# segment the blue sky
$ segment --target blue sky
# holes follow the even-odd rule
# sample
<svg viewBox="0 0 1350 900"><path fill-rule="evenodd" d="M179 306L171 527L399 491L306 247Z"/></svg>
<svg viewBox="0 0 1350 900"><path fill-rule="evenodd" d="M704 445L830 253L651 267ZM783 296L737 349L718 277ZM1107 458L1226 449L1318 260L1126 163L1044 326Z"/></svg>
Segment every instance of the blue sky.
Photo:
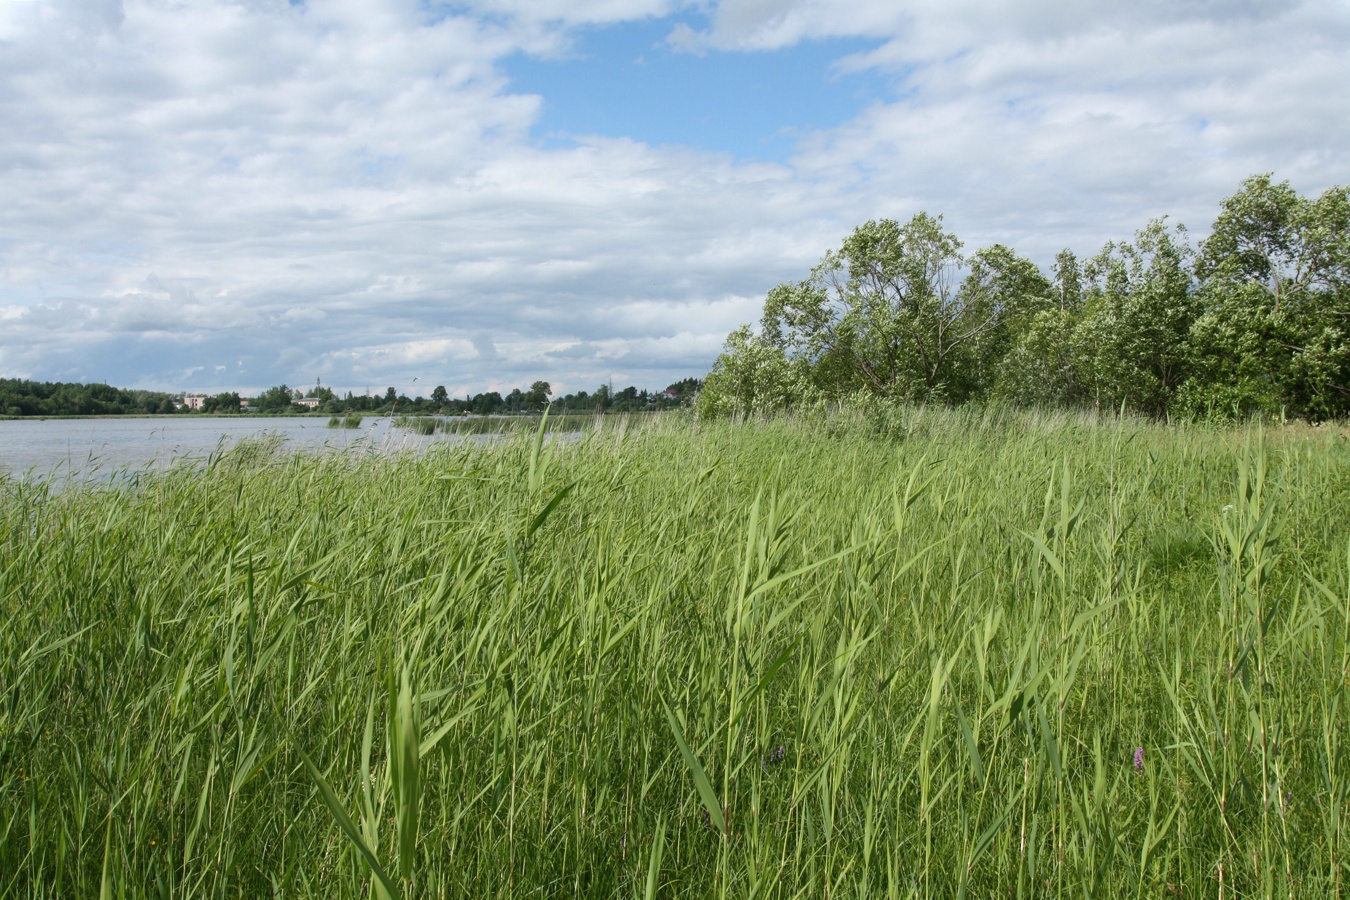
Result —
<svg viewBox="0 0 1350 900"><path fill-rule="evenodd" d="M1326 0L1140 0L1136 3L954 0L463 0L443 7L416 0L193 0L0 0L0 377L88 381L167 390L255 392L281 382L363 391L369 383L414 392L442 384L455 395L549 381L566 392L610 382L656 388L709 369L730 330L758 318L765 293L777 283L801 278L854 227L871 218L939 214L970 251L1002 242L1046 268L1062 247L1087 256L1165 214L1202 238L1222 201L1250 174L1269 171L1308 195L1345 182L1350 130L1350 5Z"/></svg>
<svg viewBox="0 0 1350 900"><path fill-rule="evenodd" d="M763 50L690 52L672 47L667 39L676 25L698 23L695 17L673 16L667 18L584 28L577 33L569 50L553 58L519 53L504 61L503 69L514 91L539 95L544 103L531 132L547 146L565 146L584 136L624 137L655 146L672 145L731 154L739 160L788 161L803 134L835 127L853 118L869 104L884 97L889 80L871 72L836 72L836 60L877 47L877 40L838 37L810 40L790 46Z"/></svg>

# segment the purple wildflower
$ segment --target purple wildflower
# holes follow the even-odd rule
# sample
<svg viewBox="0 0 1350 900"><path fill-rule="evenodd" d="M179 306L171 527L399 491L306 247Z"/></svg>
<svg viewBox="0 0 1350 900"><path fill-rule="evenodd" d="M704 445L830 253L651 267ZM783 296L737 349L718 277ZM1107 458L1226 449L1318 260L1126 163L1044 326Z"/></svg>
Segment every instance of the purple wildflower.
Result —
<svg viewBox="0 0 1350 900"><path fill-rule="evenodd" d="M1142 774L1144 770L1145 762L1145 752L1143 747L1136 747L1134 754L1133 761L1136 772Z"/></svg>
<svg viewBox="0 0 1350 900"><path fill-rule="evenodd" d="M767 772L769 766L779 763L785 758L786 752L785 746L781 745L770 749L767 755L761 754L761 765L763 770Z"/></svg>

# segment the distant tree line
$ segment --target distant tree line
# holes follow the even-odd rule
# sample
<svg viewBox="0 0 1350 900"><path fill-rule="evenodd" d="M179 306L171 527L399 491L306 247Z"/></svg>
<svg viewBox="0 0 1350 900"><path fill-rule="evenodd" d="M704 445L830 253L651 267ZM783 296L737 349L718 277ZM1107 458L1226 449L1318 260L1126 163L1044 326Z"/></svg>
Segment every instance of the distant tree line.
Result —
<svg viewBox="0 0 1350 900"><path fill-rule="evenodd" d="M292 412L297 401L303 398L319 399L317 411L329 414L356 413L426 415L491 415L536 414L548 408L553 412L632 412L670 409L691 403L702 383L698 378L687 378L668 386L664 391L654 392L632 386L615 391L608 385L602 385L593 392L582 391L555 397L550 382L536 381L527 389L515 388L504 396L498 391L483 392L459 398L451 397L444 386L437 385L428 396L409 397L392 387L380 394L357 395L350 392L341 397L328 388L319 387L303 392L281 385L270 388L248 404L261 412Z"/></svg>
<svg viewBox="0 0 1350 900"><path fill-rule="evenodd" d="M1350 189L1335 186L1314 200L1258 174L1224 202L1209 237L1194 246L1184 228L1155 219L1130 241L1112 242L1087 260L1063 250L1048 275L1007 247L995 245L964 257L961 242L936 218L921 212L906 223L873 220L857 228L802 281L779 285L768 293L758 330L744 326L731 334L702 391L698 409L710 416L768 410L852 396L955 403L987 401L1130 410L1160 417L1237 418L1263 414L1322 419L1350 416Z"/></svg>
<svg viewBox="0 0 1350 900"><path fill-rule="evenodd" d="M268 388L256 397L243 397L232 391L203 397L200 412L215 414L297 414L308 410L300 401L309 397L318 401L316 411L329 414L352 413L426 415L489 415L536 414L548 407L554 412L631 412L664 410L690 404L703 382L696 378L686 378L657 393L631 386L615 391L605 384L591 392L582 391L553 398L550 383L536 380L528 390L514 389L505 396L495 391L452 399L442 385L433 389L431 396L410 398L391 387L381 394L359 395L348 392L343 396L320 384L306 391L283 384ZM185 407L180 394L118 389L104 384L50 383L0 378L0 416L148 415L196 412Z"/></svg>
<svg viewBox="0 0 1350 900"><path fill-rule="evenodd" d="M65 416L133 414L138 415L174 413L176 396L168 393L122 389L99 383L90 384L41 382L13 379L0 379L0 414L11 416Z"/></svg>

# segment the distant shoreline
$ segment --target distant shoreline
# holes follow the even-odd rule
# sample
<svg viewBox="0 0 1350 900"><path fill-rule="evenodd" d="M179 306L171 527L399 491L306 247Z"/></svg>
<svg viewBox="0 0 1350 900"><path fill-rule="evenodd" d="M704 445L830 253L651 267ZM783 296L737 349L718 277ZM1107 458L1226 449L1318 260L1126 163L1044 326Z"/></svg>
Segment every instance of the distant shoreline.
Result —
<svg viewBox="0 0 1350 900"><path fill-rule="evenodd" d="M0 414L0 421L90 420L105 419L134 419L138 418L176 420L190 420L210 418L229 419L254 418L320 418L331 414L325 413L273 413L252 412L248 413L136 413L114 414L13 416Z"/></svg>
<svg viewBox="0 0 1350 900"><path fill-rule="evenodd" d="M367 418L396 417L432 417L463 420L490 419L523 419L540 418L541 414L536 412L478 414L474 413L465 414L414 412L342 412L338 413L322 412L308 412L288 413L270 412L212 413L194 412L190 413L144 413L68 415L44 415L22 416L0 415L0 421L104 420L111 419L157 419L186 421L204 419L256 419L301 418L327 419L336 416L356 415ZM549 411L550 418L604 415L608 413L592 410L574 411ZM648 414L662 411L658 410L626 411L620 415Z"/></svg>

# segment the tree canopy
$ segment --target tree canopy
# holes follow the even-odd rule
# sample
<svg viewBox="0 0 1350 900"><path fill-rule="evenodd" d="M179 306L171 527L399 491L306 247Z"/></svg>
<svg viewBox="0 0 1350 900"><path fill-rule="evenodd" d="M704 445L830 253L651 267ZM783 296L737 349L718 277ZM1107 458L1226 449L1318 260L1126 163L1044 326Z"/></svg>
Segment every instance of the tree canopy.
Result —
<svg viewBox="0 0 1350 900"><path fill-rule="evenodd" d="M56 383L0 378L0 415L17 416L62 416L79 415L162 414L175 412L175 396L168 393L122 389L99 383Z"/></svg>
<svg viewBox="0 0 1350 900"><path fill-rule="evenodd" d="M1224 202L1209 236L1196 247L1184 227L1155 219L1126 241L1111 242L1087 260L1063 250L1047 276L1033 262L998 244L964 257L960 239L945 230L941 217L920 212L905 223L884 219L861 224L800 282L780 284L768 292L758 330L745 326L732 332L705 385L698 408L705 414L760 411L861 394L891 399L953 402L1000 400L1016 403L1125 408L1155 416L1228 417L1271 412L1317 419L1350 415L1350 190L1337 186L1310 200L1267 175L1256 175Z"/></svg>

